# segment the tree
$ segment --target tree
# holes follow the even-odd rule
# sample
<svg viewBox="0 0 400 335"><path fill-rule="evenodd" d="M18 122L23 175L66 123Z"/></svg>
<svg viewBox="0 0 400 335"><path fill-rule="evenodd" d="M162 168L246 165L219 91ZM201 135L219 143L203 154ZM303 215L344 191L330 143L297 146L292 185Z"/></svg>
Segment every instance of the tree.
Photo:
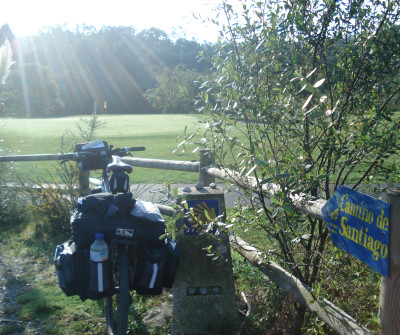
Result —
<svg viewBox="0 0 400 335"><path fill-rule="evenodd" d="M398 131L400 127L397 101L400 95L399 2L389 1L308 0L304 1L243 1L238 13L228 0L223 0L219 8L226 20L213 62L213 78L204 84L203 99L198 101L207 121L207 131L196 144L213 150L218 165L234 171L244 178L254 176L257 182L254 190L248 193L254 220L248 220L246 207L239 208L234 219L255 232L264 232L269 242L268 247L276 260L312 289L325 288L326 295L333 289L327 283L341 284L329 270L327 259L332 259L328 230L323 221L303 215L294 209L293 200L301 194L328 199L339 185L350 184L355 189L372 187L382 183L395 183L400 180L397 167L399 148ZM305 307L297 306L297 316L292 333L300 333L306 314ZM266 185L274 186L274 193L266 192ZM335 259L336 263L343 265L343 259ZM259 203L252 201L255 195Z"/></svg>
<svg viewBox="0 0 400 335"><path fill-rule="evenodd" d="M12 67L14 63L13 56L13 52L10 40L10 38L12 42L14 37L8 25L3 25L0 29L0 112L4 107L4 103L5 97L4 93L7 79L10 75Z"/></svg>
<svg viewBox="0 0 400 335"><path fill-rule="evenodd" d="M13 63L12 56L12 50L10 44L8 40L5 40L3 45L3 43L0 44L0 85L4 85L9 74L11 70L11 67Z"/></svg>
<svg viewBox="0 0 400 335"><path fill-rule="evenodd" d="M16 55L19 60L18 65L11 73L9 82L3 91L4 107L1 112L4 115L35 117L52 116L77 115L90 113L94 103L103 107L106 100L107 109L100 108L102 113L153 113L154 110L144 95L147 90L156 88L157 81L153 73L154 68L167 68L172 69L182 63L188 68L188 74L193 69L200 69L205 72L207 68L207 62L197 62L197 55L200 49L209 54L209 46L180 40L175 43L161 30L153 28L139 33L132 27L104 27L98 31L93 27L83 26L71 31L61 26L54 26L34 36L16 39L18 46ZM10 35L6 28L0 31L0 38ZM187 89L192 90L192 82Z"/></svg>
<svg viewBox="0 0 400 335"><path fill-rule="evenodd" d="M4 101L4 105L2 111L3 115L14 117L50 117L56 115L65 115L65 105L61 97L60 88L54 77L54 72L49 68L45 66L41 66L27 62L18 62L16 67L11 72L2 95Z"/></svg>
<svg viewBox="0 0 400 335"><path fill-rule="evenodd" d="M185 69L184 66L177 66L173 69L166 67L157 68L154 72L157 82L157 87L146 91L146 96L149 101L157 112L169 114L186 113L195 112L194 100L199 93L199 83L200 73L194 70Z"/></svg>

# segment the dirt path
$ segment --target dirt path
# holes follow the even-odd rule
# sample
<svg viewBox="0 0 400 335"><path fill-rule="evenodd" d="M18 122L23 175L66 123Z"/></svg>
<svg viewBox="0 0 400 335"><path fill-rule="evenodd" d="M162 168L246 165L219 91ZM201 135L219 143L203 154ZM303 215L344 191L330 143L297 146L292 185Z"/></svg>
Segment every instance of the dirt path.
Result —
<svg viewBox="0 0 400 335"><path fill-rule="evenodd" d="M19 306L16 300L18 296L33 284L26 281L24 275L29 267L39 267L39 265L34 263L32 259L27 258L5 256L3 251L6 246L6 242L1 241L0 244L0 334L15 335L25 334L35 335L44 334L41 330L41 320L22 320L18 319L19 313Z"/></svg>

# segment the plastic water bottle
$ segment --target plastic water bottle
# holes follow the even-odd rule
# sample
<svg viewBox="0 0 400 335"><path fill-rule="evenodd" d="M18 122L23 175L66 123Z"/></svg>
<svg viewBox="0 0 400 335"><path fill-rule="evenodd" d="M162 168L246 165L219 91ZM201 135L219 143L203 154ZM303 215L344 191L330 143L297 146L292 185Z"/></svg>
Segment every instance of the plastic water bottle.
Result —
<svg viewBox="0 0 400 335"><path fill-rule="evenodd" d="M97 292L103 292L108 289L110 285L109 274L109 249L107 244L104 240L104 233L96 233L95 236L95 241L91 244L90 249L90 290Z"/></svg>

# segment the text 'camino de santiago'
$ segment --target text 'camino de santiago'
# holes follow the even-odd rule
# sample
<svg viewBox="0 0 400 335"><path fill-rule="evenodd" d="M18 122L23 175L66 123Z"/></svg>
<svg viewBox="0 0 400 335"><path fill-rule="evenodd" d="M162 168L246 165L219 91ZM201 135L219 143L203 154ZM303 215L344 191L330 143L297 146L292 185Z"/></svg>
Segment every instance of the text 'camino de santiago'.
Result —
<svg viewBox="0 0 400 335"><path fill-rule="evenodd" d="M389 204L380 200L342 186L340 186L322 209L323 214L332 239L336 247L343 249L375 269L384 276L388 276L389 239L390 221L389 223L390 208Z"/></svg>
<svg viewBox="0 0 400 335"><path fill-rule="evenodd" d="M369 250L372 252L372 258L377 261L381 256L384 260L388 255L388 245L383 243L372 236L368 234L369 228L368 226L362 226L358 229L347 224L349 219L345 215L341 218L339 234ZM389 227L389 218L384 216L384 209L381 210L381 213L374 222L374 213L363 206L363 201L360 206L348 201L348 194L343 194L340 205L340 210L345 213L361 220L370 225L374 224L384 232L387 232Z"/></svg>

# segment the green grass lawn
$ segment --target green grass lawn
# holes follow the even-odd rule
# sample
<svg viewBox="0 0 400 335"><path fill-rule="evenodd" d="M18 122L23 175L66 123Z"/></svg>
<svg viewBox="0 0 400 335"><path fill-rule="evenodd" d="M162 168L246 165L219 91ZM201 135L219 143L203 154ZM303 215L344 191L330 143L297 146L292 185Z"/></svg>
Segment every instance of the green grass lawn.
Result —
<svg viewBox="0 0 400 335"><path fill-rule="evenodd" d="M99 121L104 122L104 126L97 131L95 137L100 138L117 147L134 146L145 146L147 151L135 153L136 157L176 160L188 160L192 158L172 153L178 146L177 137L183 134L185 127L190 131L194 131L198 127L204 127L200 115L105 115L98 117ZM85 126L80 117L68 117L64 118L38 119L20 119L0 118L0 154L9 155L54 154L59 152L61 137L68 132L79 135L78 125ZM193 182L198 179L198 175L194 173L186 173L171 171L139 168L135 168L132 178L133 182L161 183L167 180L177 183ZM38 178L48 178L48 171L54 172L55 161L47 162L25 162L7 163L7 168L11 168L23 176L28 176L33 179ZM90 119L92 116L87 116L83 119Z"/></svg>

